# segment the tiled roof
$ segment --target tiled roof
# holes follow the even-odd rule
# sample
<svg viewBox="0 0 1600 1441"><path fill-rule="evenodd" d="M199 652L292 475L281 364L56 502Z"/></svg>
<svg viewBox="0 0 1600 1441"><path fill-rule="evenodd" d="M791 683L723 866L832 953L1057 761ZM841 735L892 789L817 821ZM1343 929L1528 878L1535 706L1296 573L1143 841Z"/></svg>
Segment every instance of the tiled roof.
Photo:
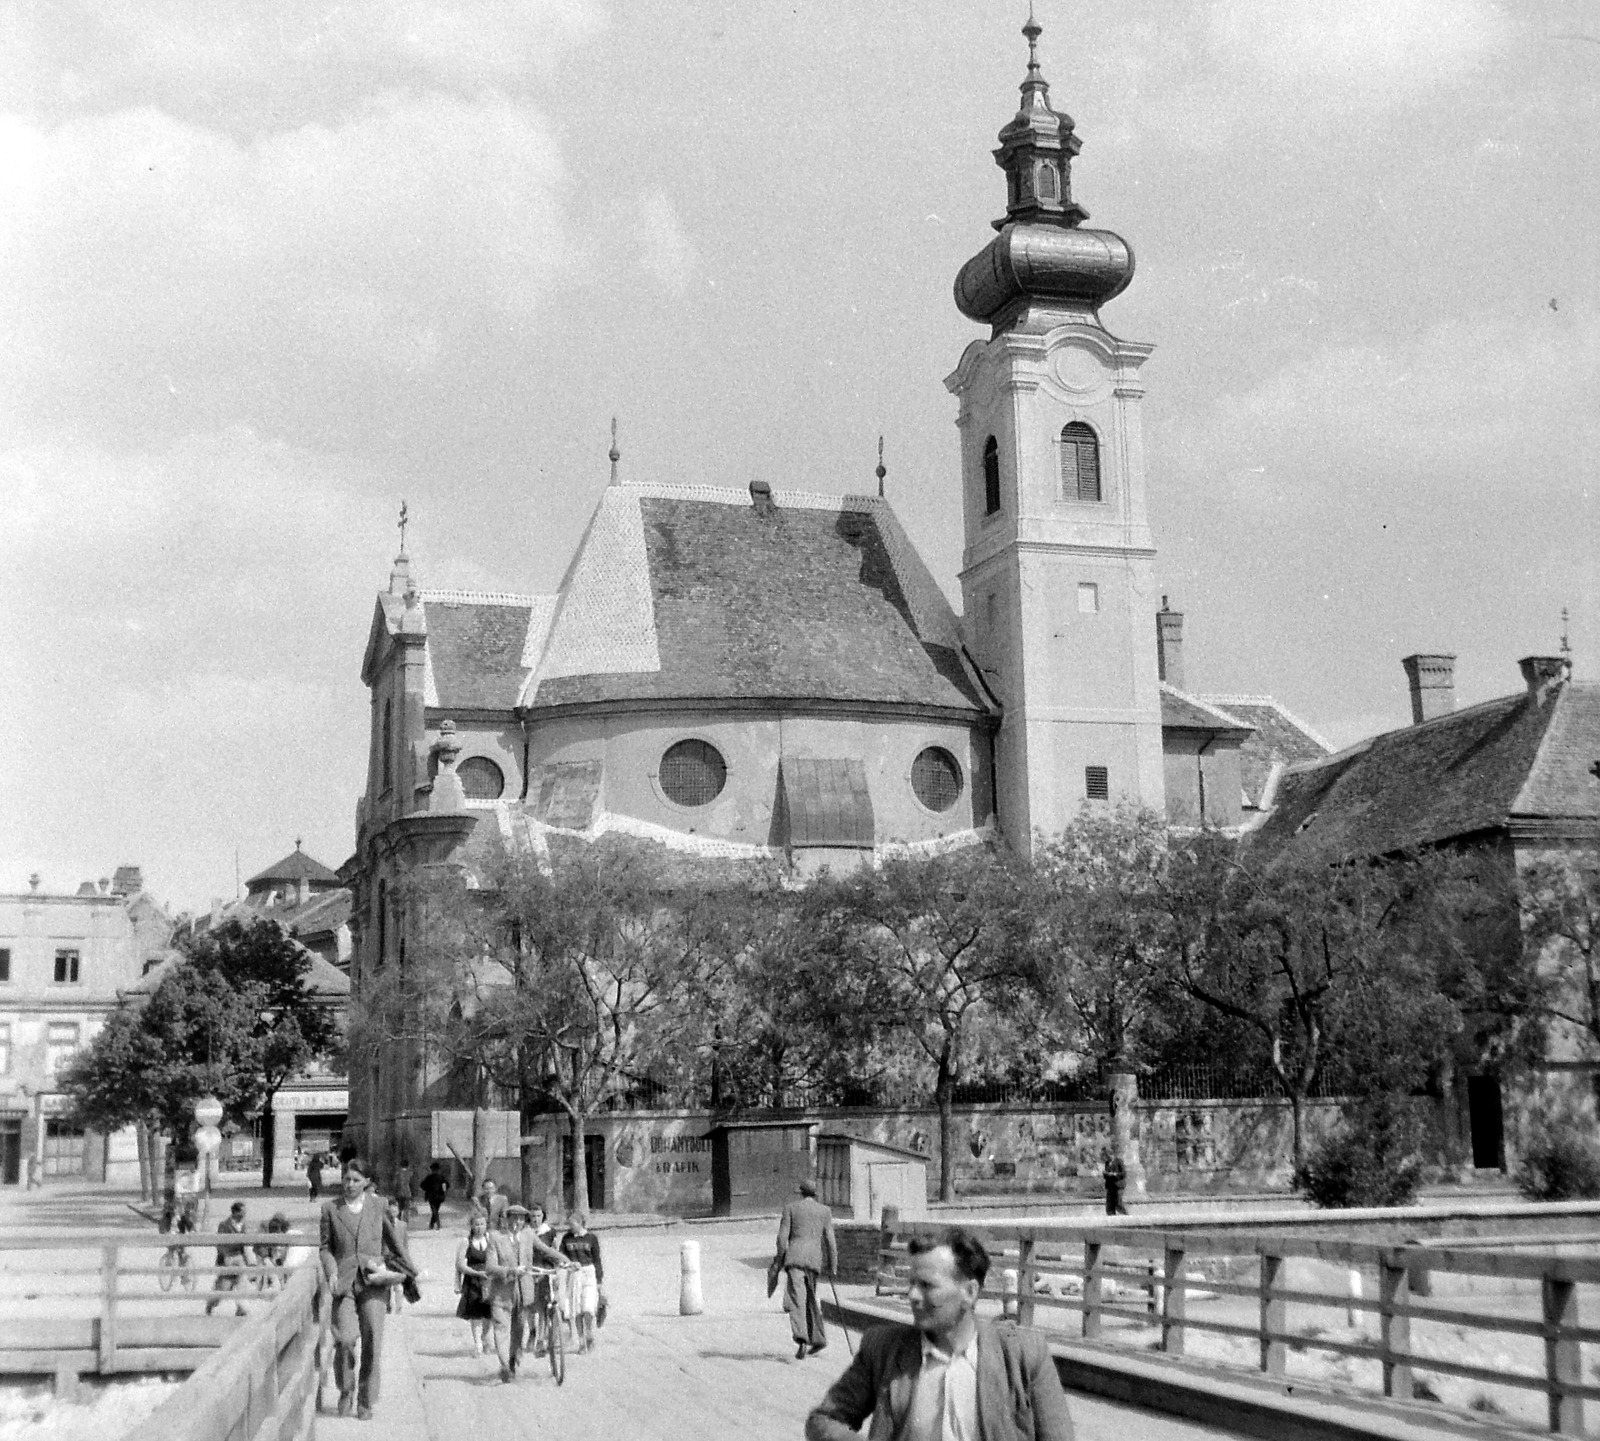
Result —
<svg viewBox="0 0 1600 1441"><path fill-rule="evenodd" d="M273 916L288 928L297 937L331 933L347 922L352 911L352 894L347 888L315 895L302 906L287 910L279 909L272 912Z"/></svg>
<svg viewBox="0 0 1600 1441"><path fill-rule="evenodd" d="M1274 768L1320 760L1333 753L1334 748L1314 730L1270 696L1230 695L1199 696L1208 704L1222 707L1254 730L1240 747L1241 780L1247 805L1260 805Z"/></svg>
<svg viewBox="0 0 1600 1441"><path fill-rule="evenodd" d="M961 662L959 623L883 500L775 492L772 511L757 510L746 492L704 487L622 486L606 490L568 572L540 665L524 687L524 701L534 707L599 701L670 699L819 699L912 704L984 711L978 688Z"/></svg>
<svg viewBox="0 0 1600 1441"><path fill-rule="evenodd" d="M1242 732L1251 728L1249 723L1203 699L1184 692L1165 682L1160 682L1160 691L1162 726L1166 728L1227 732L1232 731Z"/></svg>
<svg viewBox="0 0 1600 1441"><path fill-rule="evenodd" d="M1280 847L1301 837L1345 855L1383 854L1503 827L1518 816L1571 817L1600 822L1600 783L1587 770L1600 759L1600 687L1570 683L1539 702L1525 691L1379 736L1320 762L1291 768L1281 778L1272 812L1255 833L1254 843Z"/></svg>
<svg viewBox="0 0 1600 1441"><path fill-rule="evenodd" d="M302 978L302 988L313 996L328 1000L346 999L349 995L351 987L349 978L314 952L308 952L310 967ZM188 958L177 952L172 952L127 989L124 994L151 995L158 989L162 982L179 967L188 964Z"/></svg>
<svg viewBox="0 0 1600 1441"><path fill-rule="evenodd" d="M341 884L337 874L326 866L310 857L297 847L295 851L252 877L246 883L247 890L272 882L297 882L302 879L333 886Z"/></svg>
<svg viewBox="0 0 1600 1441"><path fill-rule="evenodd" d="M427 704L447 708L508 709L515 705L530 667L526 654L536 615L547 619L555 598L425 590L422 596L427 632Z"/></svg>

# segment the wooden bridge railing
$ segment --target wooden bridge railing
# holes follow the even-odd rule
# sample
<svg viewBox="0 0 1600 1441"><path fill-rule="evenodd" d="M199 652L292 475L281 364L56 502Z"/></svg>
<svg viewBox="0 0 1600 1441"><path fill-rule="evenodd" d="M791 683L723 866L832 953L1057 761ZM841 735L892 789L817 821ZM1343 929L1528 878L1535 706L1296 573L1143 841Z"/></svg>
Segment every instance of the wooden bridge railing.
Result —
<svg viewBox="0 0 1600 1441"><path fill-rule="evenodd" d="M1600 1236L1561 1237L1557 1243L1580 1251L1559 1253L1544 1238L1502 1238L1499 1243L1381 1245L1278 1234L1254 1237L1231 1226L1222 1235L1199 1228L1174 1231L1061 1223L970 1224L989 1250L994 1264L986 1287L1022 1325L1049 1325L1049 1311L1078 1312L1081 1337L1088 1342L1113 1342L1113 1331L1144 1338L1154 1329L1159 1352L1181 1358L1193 1332L1241 1338L1251 1343L1261 1373L1282 1378L1289 1350L1318 1350L1378 1363L1383 1395L1402 1401L1414 1397L1418 1371L1544 1393L1550 1432L1581 1434L1585 1400L1600 1400L1600 1386L1584 1382L1581 1347L1600 1343L1600 1328L1581 1324L1579 1287L1600 1285ZM1532 1337L1542 1342L1543 1367L1517 1370L1481 1364L1464 1355L1418 1354L1413 1325L1440 1325L1509 1342ZM1536 1315L1515 1315L1510 1295L1490 1294L1482 1310L1432 1300L1430 1278L1454 1276L1506 1289L1504 1283L1538 1283ZM886 1218L881 1244L878 1292L903 1295L906 1287L906 1243L915 1235L937 1236L945 1225ZM1343 1339L1288 1325L1290 1305L1377 1316L1376 1335ZM1291 1261L1332 1262L1342 1274L1376 1272L1376 1295L1364 1296L1355 1284L1335 1289L1292 1283ZM1252 1300L1250 1321L1194 1314L1190 1293ZM1198 1276L1193 1268L1209 1266L1216 1276Z"/></svg>
<svg viewBox="0 0 1600 1441"><path fill-rule="evenodd" d="M73 1230L0 1238L0 1276L9 1294L0 1319L0 1372L55 1374L58 1393L74 1394L80 1374L191 1371L190 1379L133 1435L155 1441L221 1441L225 1438L301 1438L309 1435L328 1313L314 1236L290 1232L142 1234L119 1230ZM219 1248L249 1247L251 1264L213 1264ZM226 1309L229 1315L206 1314L211 1306Z"/></svg>

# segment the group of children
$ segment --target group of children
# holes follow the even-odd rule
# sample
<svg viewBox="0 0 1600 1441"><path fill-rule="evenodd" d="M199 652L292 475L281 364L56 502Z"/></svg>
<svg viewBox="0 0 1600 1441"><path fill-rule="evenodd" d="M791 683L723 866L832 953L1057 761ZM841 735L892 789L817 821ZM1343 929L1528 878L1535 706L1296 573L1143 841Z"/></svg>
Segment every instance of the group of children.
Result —
<svg viewBox="0 0 1600 1441"><path fill-rule="evenodd" d="M569 1213L567 1231L558 1238L539 1202L529 1208L508 1203L491 1180L473 1206L467 1237L459 1245L456 1258L457 1315L468 1322L476 1352L486 1355L492 1340L500 1365L501 1381L515 1378L525 1343L531 1339L533 1353L540 1356L548 1343L546 1317L554 1284L561 1317L574 1323L579 1352L593 1350L597 1328L605 1316L604 1275L600 1243L581 1211Z"/></svg>

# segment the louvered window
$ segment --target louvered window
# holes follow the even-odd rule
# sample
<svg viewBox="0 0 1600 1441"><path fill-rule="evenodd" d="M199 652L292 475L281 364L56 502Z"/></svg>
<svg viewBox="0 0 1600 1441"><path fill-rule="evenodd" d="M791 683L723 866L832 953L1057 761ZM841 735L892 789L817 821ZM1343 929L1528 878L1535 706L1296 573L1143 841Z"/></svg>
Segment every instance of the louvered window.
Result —
<svg viewBox="0 0 1600 1441"><path fill-rule="evenodd" d="M678 742L667 750L661 760L658 776L662 792L677 805L689 807L708 804L720 794L726 782L726 762L714 747L703 741L691 739Z"/></svg>
<svg viewBox="0 0 1600 1441"><path fill-rule="evenodd" d="M1109 774L1108 767L1093 765L1085 767L1085 795L1090 800L1109 800Z"/></svg>
<svg viewBox="0 0 1600 1441"><path fill-rule="evenodd" d="M491 800L499 799L504 792L504 774L496 763L486 757L470 757L459 765L458 772L465 795L470 799Z"/></svg>
<svg viewBox="0 0 1600 1441"><path fill-rule="evenodd" d="M935 812L944 812L951 808L960 797L962 790L962 777L958 763L948 751L938 747L928 747L914 759L911 776L912 788L917 798L925 807Z"/></svg>
<svg viewBox="0 0 1600 1441"><path fill-rule="evenodd" d="M1097 436L1089 426L1080 422L1073 422L1064 427L1061 436L1062 494L1064 499L1098 503L1102 498Z"/></svg>
<svg viewBox="0 0 1600 1441"><path fill-rule="evenodd" d="M999 511L1001 504L998 444L995 436L989 436L986 442L983 454L983 465L985 496L985 509L987 514L993 514Z"/></svg>

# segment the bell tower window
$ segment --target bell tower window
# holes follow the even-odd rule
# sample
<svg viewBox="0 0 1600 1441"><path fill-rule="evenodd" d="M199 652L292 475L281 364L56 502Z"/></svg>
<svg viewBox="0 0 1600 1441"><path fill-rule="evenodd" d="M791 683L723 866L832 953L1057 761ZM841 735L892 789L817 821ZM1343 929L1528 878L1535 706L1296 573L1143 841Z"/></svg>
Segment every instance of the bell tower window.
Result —
<svg viewBox="0 0 1600 1441"><path fill-rule="evenodd" d="M1040 162L1037 172L1036 187L1038 196L1041 200L1054 201L1059 200L1058 178L1055 166L1049 162Z"/></svg>
<svg viewBox="0 0 1600 1441"><path fill-rule="evenodd" d="M983 462L985 513L991 515L999 511L1001 507L999 455L998 442L992 434L986 441L983 453Z"/></svg>
<svg viewBox="0 0 1600 1441"><path fill-rule="evenodd" d="M1062 499L1099 503L1102 499L1098 439L1092 428L1080 421L1065 425L1061 433Z"/></svg>

